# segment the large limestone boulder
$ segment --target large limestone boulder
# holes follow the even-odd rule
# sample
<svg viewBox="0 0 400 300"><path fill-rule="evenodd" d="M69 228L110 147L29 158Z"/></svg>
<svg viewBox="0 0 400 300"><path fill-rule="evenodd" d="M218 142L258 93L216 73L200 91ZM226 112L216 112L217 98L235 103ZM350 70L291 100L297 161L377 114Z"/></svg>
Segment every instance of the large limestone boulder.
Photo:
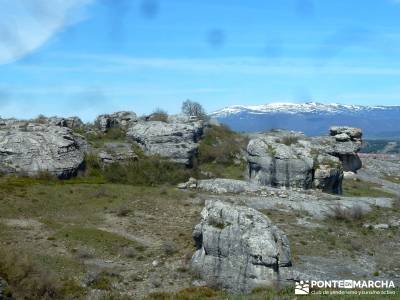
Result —
<svg viewBox="0 0 400 300"><path fill-rule="evenodd" d="M61 178L68 178L76 174L83 163L86 144L83 138L73 133L69 128L56 126L29 124L23 128L13 128L0 130L0 172L5 173L17 173L33 176L43 172L48 172Z"/></svg>
<svg viewBox="0 0 400 300"><path fill-rule="evenodd" d="M215 286L234 292L250 292L255 288L281 284L290 276L291 256L288 237L265 216L252 208L232 205L218 201L207 201L206 205L201 214L201 221L195 228L193 234L197 249L192 258L191 267L208 285Z"/></svg>
<svg viewBox="0 0 400 300"><path fill-rule="evenodd" d="M146 154L151 155L158 155L174 162L191 165L198 149L198 142L203 132L203 122L199 121L183 122L185 123L177 122L148 121L146 122L139 122L131 127L127 133L127 137L139 144Z"/></svg>
<svg viewBox="0 0 400 300"><path fill-rule="evenodd" d="M96 126L103 132L106 132L108 129L113 128L120 128L124 130L126 130L132 125L136 122L138 121L138 119L137 115L133 112L121 111L122 112L117 112L110 114L106 114L98 116L95 121Z"/></svg>
<svg viewBox="0 0 400 300"><path fill-rule="evenodd" d="M305 142L300 141L297 137L289 137L287 140L283 141L281 136L266 135L250 140L247 148L248 156L249 176L251 180L263 185L278 187L282 186L291 187L299 187L307 189L312 187L313 183L313 173L314 161L309 147L306 147Z"/></svg>
<svg viewBox="0 0 400 300"><path fill-rule="evenodd" d="M349 171L356 172L361 166L361 161L357 154L360 151L362 142L362 133L360 129L348 127L331 127L329 136L309 138L300 133L290 132L281 130L269 132L262 134L254 135L250 141L247 148L248 158L248 167L250 180L263 185L278 187L284 186L286 187L317 188L327 192L341 194L342 190L343 171Z"/></svg>

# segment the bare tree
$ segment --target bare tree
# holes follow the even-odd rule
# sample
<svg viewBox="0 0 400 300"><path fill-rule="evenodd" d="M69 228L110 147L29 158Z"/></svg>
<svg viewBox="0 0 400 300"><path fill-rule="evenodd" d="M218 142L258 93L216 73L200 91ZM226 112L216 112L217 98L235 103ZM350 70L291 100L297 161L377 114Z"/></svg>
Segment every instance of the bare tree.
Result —
<svg viewBox="0 0 400 300"><path fill-rule="evenodd" d="M200 118L204 118L206 115L206 114L202 106L198 102L190 101L192 100L187 100L183 102L182 107L182 113L189 116L195 116Z"/></svg>

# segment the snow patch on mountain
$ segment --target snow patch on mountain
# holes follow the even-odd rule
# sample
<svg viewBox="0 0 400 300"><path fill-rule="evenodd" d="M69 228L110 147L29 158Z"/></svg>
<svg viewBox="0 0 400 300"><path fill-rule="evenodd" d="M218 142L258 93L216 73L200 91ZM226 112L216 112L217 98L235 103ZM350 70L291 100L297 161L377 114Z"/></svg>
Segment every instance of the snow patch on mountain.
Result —
<svg viewBox="0 0 400 300"><path fill-rule="evenodd" d="M326 114L349 113L354 113L362 111L379 110L394 108L389 106L371 106L349 105L335 103L325 104L316 102L296 103L276 102L278 103L272 103L261 105L246 106L240 105L236 105L223 108L212 113L211 116L218 118L219 117L225 117L230 115L234 115L242 113L256 114L279 113L295 114L302 113L322 113Z"/></svg>

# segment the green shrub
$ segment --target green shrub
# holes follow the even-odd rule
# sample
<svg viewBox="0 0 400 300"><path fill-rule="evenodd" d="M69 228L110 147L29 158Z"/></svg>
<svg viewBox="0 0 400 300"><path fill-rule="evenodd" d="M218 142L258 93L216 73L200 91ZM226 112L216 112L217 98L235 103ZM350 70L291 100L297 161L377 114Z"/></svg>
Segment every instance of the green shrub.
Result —
<svg viewBox="0 0 400 300"><path fill-rule="evenodd" d="M85 163L85 167L86 175L89 176L94 177L98 177L102 175L102 168L100 160L97 155L96 155L92 153L91 154L87 154L84 161Z"/></svg>
<svg viewBox="0 0 400 300"><path fill-rule="evenodd" d="M246 147L249 140L246 137L235 132L230 130L227 126L221 125L223 126L212 126L205 130L204 136L200 142L199 151L199 164L204 163L213 162L225 164L231 164L237 155L238 156Z"/></svg>
<svg viewBox="0 0 400 300"><path fill-rule="evenodd" d="M155 157L147 157L149 158L140 159L136 161L132 161L126 164L122 164L114 163L104 169L104 177L108 182L115 183L149 186L153 186L165 184L170 184L174 185L178 183L187 181L191 175L192 171L183 166L175 163L169 162L161 158Z"/></svg>
<svg viewBox="0 0 400 300"><path fill-rule="evenodd" d="M125 139L126 133L125 131L120 128L116 128L117 127L113 128L109 128L105 134L104 134L103 138L107 140L121 140Z"/></svg>
<svg viewBox="0 0 400 300"><path fill-rule="evenodd" d="M47 269L36 263L27 255L13 249L2 247L0 250L0 277L4 278L9 285L10 292L14 299L65 299L72 296L73 299L78 299L85 294L85 290L72 280L63 280L59 278Z"/></svg>
<svg viewBox="0 0 400 300"><path fill-rule="evenodd" d="M212 126L206 129L199 146L198 163L199 169L206 172L211 172L214 176L219 177L227 178L242 179L243 177L246 165L244 161L240 159L247 146L248 142L248 138L245 136L230 130L227 126Z"/></svg>

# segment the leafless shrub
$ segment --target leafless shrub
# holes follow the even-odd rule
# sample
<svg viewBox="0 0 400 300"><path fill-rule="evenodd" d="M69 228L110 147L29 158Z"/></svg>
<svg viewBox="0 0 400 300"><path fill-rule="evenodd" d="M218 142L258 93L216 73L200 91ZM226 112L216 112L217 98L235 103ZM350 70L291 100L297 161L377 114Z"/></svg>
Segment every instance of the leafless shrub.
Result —
<svg viewBox="0 0 400 300"><path fill-rule="evenodd" d="M337 220L350 222L354 221L359 220L363 217L364 213L364 212L361 206L357 205L348 208L344 207L343 207L339 204L332 207L332 217Z"/></svg>
<svg viewBox="0 0 400 300"><path fill-rule="evenodd" d="M293 135L289 135L282 137L280 140L281 143L286 145L289 146L293 144L297 144L298 142L298 137Z"/></svg>
<svg viewBox="0 0 400 300"><path fill-rule="evenodd" d="M94 257L93 253L92 253L88 250L84 248L77 248L73 250L73 251L76 257L83 260L88 259L90 259Z"/></svg>
<svg viewBox="0 0 400 300"><path fill-rule="evenodd" d="M195 116L200 118L204 118L206 115L206 114L202 106L198 103L190 100L186 100L182 105L182 113L189 116Z"/></svg>
<svg viewBox="0 0 400 300"><path fill-rule="evenodd" d="M131 247L126 247L122 249L121 254L126 257L131 259L136 257L138 253L136 252L138 252L135 248Z"/></svg>
<svg viewBox="0 0 400 300"><path fill-rule="evenodd" d="M166 255L170 256L174 254L178 251L178 248L175 242L171 241L167 241L163 243L163 250Z"/></svg>
<svg viewBox="0 0 400 300"><path fill-rule="evenodd" d="M120 207L119 207L116 213L117 216L120 217L126 217L131 213L131 209L129 208L125 205L124 205Z"/></svg>
<svg viewBox="0 0 400 300"><path fill-rule="evenodd" d="M149 116L149 120L151 121L155 121L168 122L168 114L167 112L163 110L158 108Z"/></svg>

